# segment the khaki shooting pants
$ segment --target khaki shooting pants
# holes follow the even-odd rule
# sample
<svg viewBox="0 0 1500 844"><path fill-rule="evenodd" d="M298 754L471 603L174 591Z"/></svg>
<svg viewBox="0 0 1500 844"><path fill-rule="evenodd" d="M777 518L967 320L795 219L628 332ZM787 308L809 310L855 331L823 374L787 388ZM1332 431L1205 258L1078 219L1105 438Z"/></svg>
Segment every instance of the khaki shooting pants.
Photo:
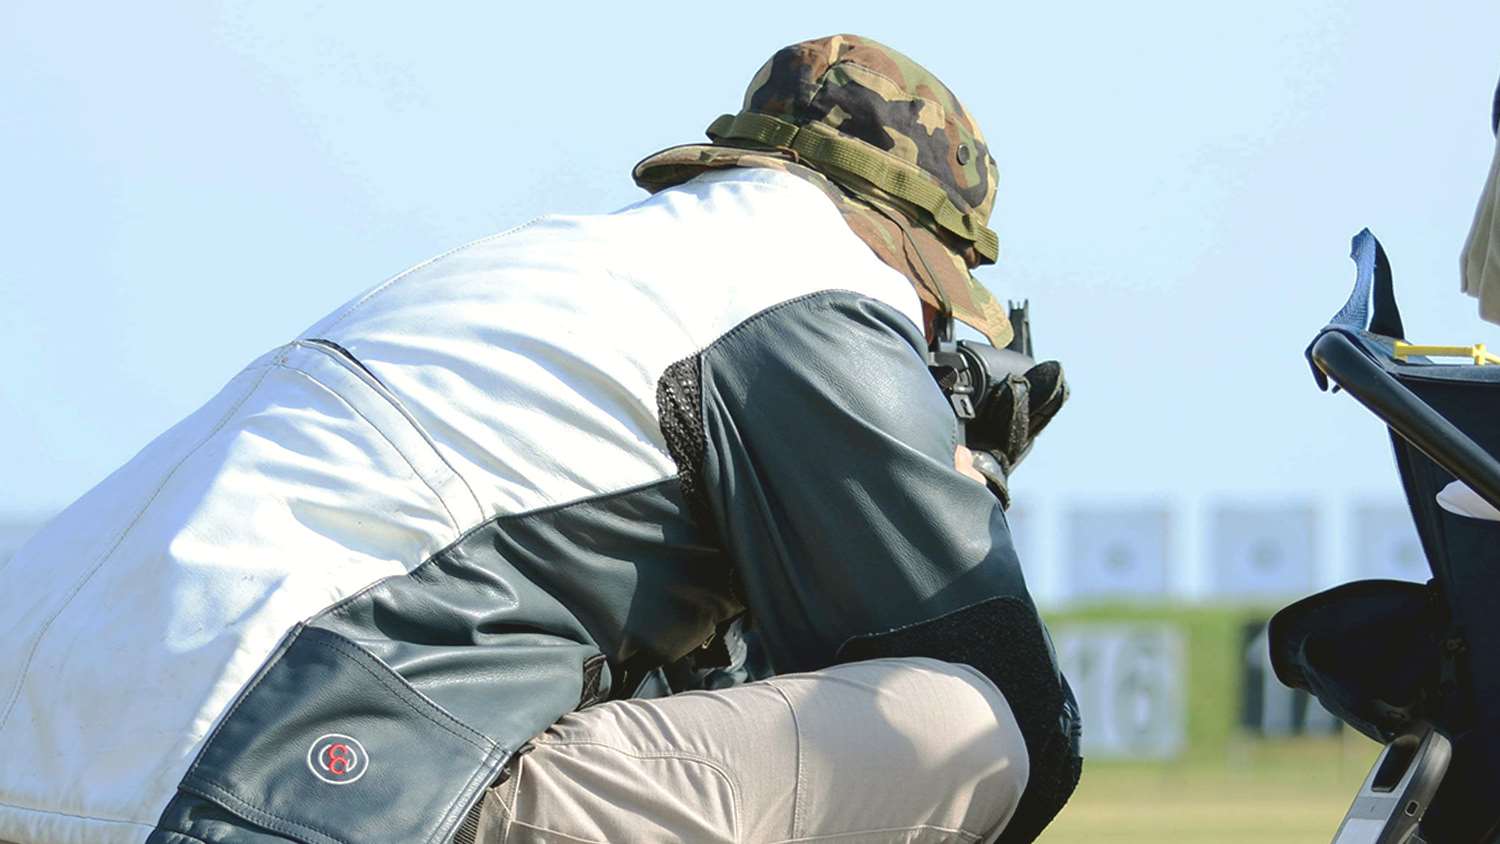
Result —
<svg viewBox="0 0 1500 844"><path fill-rule="evenodd" d="M756 844L807 842L927 844L992 840L1010 818L1028 779L1028 760L1016 722L997 687L970 667L925 659L886 659L852 664L710 692L693 692L660 699L610 702L567 715L533 742L535 748L515 761L510 776L485 796L478 844L670 842Z"/></svg>

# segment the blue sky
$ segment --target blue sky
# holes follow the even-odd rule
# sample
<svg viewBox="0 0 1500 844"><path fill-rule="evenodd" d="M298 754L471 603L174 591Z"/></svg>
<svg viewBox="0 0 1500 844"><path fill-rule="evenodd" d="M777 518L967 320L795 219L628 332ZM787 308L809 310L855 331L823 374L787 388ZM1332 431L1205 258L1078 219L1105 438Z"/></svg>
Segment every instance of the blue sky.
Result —
<svg viewBox="0 0 1500 844"><path fill-rule="evenodd" d="M1000 166L1001 262L981 276L1000 298L1030 297L1041 351L1065 361L1076 397L1021 471L1020 493L1078 499L1395 495L1384 433L1346 398L1316 392L1300 351L1347 293L1349 236L1370 225L1389 249L1413 340L1500 343L1458 291L1457 258L1493 148L1487 118L1500 60L1500 7L1490 3L1305 2L968 4L940 7L870 2L776 18L770 6L646 11L634 4L256 3L90 4L12 0L0 7L0 361L0 512L43 513L67 503L208 397L240 367L361 290L434 253L543 213L606 211L639 198L627 172L643 154L697 137L713 116L735 109L748 77L777 46L841 30L866 34L904 50L946 79L981 122Z"/></svg>

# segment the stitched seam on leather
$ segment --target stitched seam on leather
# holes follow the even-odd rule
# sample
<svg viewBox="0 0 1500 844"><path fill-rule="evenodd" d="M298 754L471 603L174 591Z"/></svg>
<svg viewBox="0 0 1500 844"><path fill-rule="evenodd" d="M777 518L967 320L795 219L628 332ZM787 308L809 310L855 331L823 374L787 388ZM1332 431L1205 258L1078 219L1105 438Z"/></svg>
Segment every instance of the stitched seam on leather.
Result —
<svg viewBox="0 0 1500 844"><path fill-rule="evenodd" d="M867 301L894 312L910 325L910 319L893 306L881 299L859 292L839 288L824 290L802 295L779 303L750 316L717 338L699 353L705 358L715 347L748 330L761 320L771 316L785 308L816 299L810 306L822 310L831 310L837 303L839 297L852 296L857 301ZM957 421L955 417L949 437L954 450L957 446ZM926 368L920 350L912 349L914 353Z"/></svg>
<svg viewBox="0 0 1500 844"><path fill-rule="evenodd" d="M384 686L416 714L488 756L498 746L482 734L465 725L420 692L405 686L405 680L388 668L385 676L366 665L364 659L380 661L350 641L348 650L339 644L348 640L336 633L322 628L306 627L304 633L313 632L316 637L310 643L346 656L355 664ZM444 724L411 700L412 696L451 720L451 724ZM323 636L329 637L334 641L318 641ZM456 731L460 729L466 732L468 736ZM397 680L393 685L391 679Z"/></svg>
<svg viewBox="0 0 1500 844"><path fill-rule="evenodd" d="M330 842L337 844L348 844L345 839L332 835L317 827L281 816L250 804L232 793L212 782L198 782L193 784L183 783L183 788L209 799L224 803L228 809L244 816L251 821L276 832L319 839L317 843Z"/></svg>
<svg viewBox="0 0 1500 844"><path fill-rule="evenodd" d="M295 633L285 638L277 646L248 687L242 690L218 723L204 741L198 756L184 774L183 781L193 777L203 760L203 751L214 742L242 705L269 675L273 665L280 660L306 628L295 628Z"/></svg>
<svg viewBox="0 0 1500 844"><path fill-rule="evenodd" d="M233 718L241 706L248 700L263 681L270 676L272 668L269 664L242 693L204 743L205 748L216 740L219 734ZM288 652L296 641L311 633L315 636L319 634L342 639L338 634L320 628L302 627L286 645L273 654L273 658L277 663ZM204 760L202 752L190 767L184 776L184 783L189 779L199 779L197 772ZM402 696L401 701L431 722L432 718ZM380 680L379 676L356 658L351 656L351 661ZM311 644L326 647L337 652L343 653L326 642L321 642L314 639L307 639ZM484 752L486 748L468 741L465 737L454 733L454 737L464 741ZM439 711L446 715L442 709L413 690L411 694L416 694ZM445 726L433 720L439 728L447 730ZM488 742L482 735L475 733L482 740ZM371 655L365 654L372 659L378 659ZM356 650L360 650L357 646L353 646Z"/></svg>
<svg viewBox="0 0 1500 844"><path fill-rule="evenodd" d="M26 683L30 666L36 653L56 619L67 610L73 600L111 557L152 506L157 498L184 465L216 436L250 398L256 394L270 372L278 365L285 354L284 346L282 352L271 362L263 367L259 377L218 421L166 474L128 524L119 534L108 550L104 552L89 570L75 585L61 605L42 626L28 651L5 709L0 716L0 734L4 729Z"/></svg>
<svg viewBox="0 0 1500 844"><path fill-rule="evenodd" d="M812 304L824 310L832 306L832 296L852 296L858 299L868 299L893 310L897 309L880 300L860 292L841 288L831 288L801 295L768 307L749 316L722 334L704 348L704 352L749 329L759 322L787 308L816 299L822 300Z"/></svg>
<svg viewBox="0 0 1500 844"><path fill-rule="evenodd" d="M381 437L403 461L411 471L413 476L423 484L433 495L448 516L450 525L456 530L461 530L457 519L442 495L417 467L400 446L378 425L359 408L345 397L336 389L304 370L285 364L278 364L279 367L303 377L322 388L353 412Z"/></svg>
<svg viewBox="0 0 1500 844"><path fill-rule="evenodd" d="M349 351L349 358L356 362L356 367L349 367L343 357L323 343L312 342L316 338L294 341L300 347L314 350L321 355L332 360L363 383L368 382L371 390L400 414L457 481L465 488L475 505L475 513L483 514L484 508L469 482L449 460L430 433L421 424L394 392L372 373L359 371L365 365ZM455 518L455 528L459 526Z"/></svg>
<svg viewBox="0 0 1500 844"><path fill-rule="evenodd" d="M660 485L666 485L679 479L674 475L668 477L604 493L600 493L571 501L553 504L519 513L502 514L483 521L471 527L446 546L433 553L420 564L404 574L382 578L335 603L313 616L312 620L325 616L334 615L347 617L347 609L358 601L394 578L411 577L425 570L435 567L439 558L449 554L464 542L479 532L495 527L508 520L525 518L647 490Z"/></svg>
<svg viewBox="0 0 1500 844"><path fill-rule="evenodd" d="M366 304L385 292L388 288L415 273L435 265L456 254L521 231L547 218L544 216L533 219L507 230L489 235L461 245L421 262L393 276L348 305L334 316L323 329L324 333L330 331L347 319Z"/></svg>
<svg viewBox="0 0 1500 844"><path fill-rule="evenodd" d="M457 792L427 840L431 842L443 834L452 820L456 807L474 787L475 782L497 767L495 759L508 757L509 751L455 719L447 726L409 699L414 696L444 716L453 719L446 711L416 690L402 687L404 681L391 670L386 678L365 664L364 659L379 660L340 635L321 628L302 627L295 638L276 654L277 661L291 648L292 643L301 638L312 646L321 647L342 655L374 678L414 713L450 735L484 753L483 762ZM342 842L321 829L279 816L254 806L197 773L204 759L201 753L184 777L181 787L190 791L197 789L211 790L213 794L202 794L206 798L235 803L230 808L248 816L256 813L327 836L334 841ZM205 746L213 741L251 694L272 671L268 668L245 691L210 736ZM477 744L455 730L465 730L485 744ZM262 819L251 816L250 820L276 829ZM339 643L348 643L349 649L341 647ZM389 681L393 678L398 682L393 686Z"/></svg>
<svg viewBox="0 0 1500 844"><path fill-rule="evenodd" d="M15 809L23 812L50 815L81 820L133 826L151 830L157 828L153 824L121 819L76 814L28 806L14 803L0 802L0 807Z"/></svg>

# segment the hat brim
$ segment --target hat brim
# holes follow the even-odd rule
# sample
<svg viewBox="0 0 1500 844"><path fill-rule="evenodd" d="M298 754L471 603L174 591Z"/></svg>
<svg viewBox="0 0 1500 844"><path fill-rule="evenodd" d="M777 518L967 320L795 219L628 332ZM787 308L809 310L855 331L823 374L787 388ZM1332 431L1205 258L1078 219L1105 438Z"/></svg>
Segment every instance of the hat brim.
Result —
<svg viewBox="0 0 1500 844"><path fill-rule="evenodd" d="M794 162L790 156L777 150L758 150L718 144L690 144L668 148L643 159L633 168L636 184L653 193L682 183L706 171L731 167L765 167L799 175L823 189L852 229L882 261L912 280L921 300L940 312L945 310L986 337L996 347L1008 346L1014 333L1005 310L972 274L963 259L934 232L922 225L903 224L901 211L877 209L874 204L851 195L823 174Z"/></svg>

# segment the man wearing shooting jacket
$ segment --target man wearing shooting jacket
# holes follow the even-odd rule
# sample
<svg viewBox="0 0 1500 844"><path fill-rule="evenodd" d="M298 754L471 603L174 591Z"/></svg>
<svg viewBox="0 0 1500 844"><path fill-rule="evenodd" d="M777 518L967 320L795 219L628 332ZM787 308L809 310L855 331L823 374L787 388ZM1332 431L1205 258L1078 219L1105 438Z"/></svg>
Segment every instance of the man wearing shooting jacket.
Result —
<svg viewBox="0 0 1500 844"><path fill-rule="evenodd" d="M540 842L1032 841L1067 799L1079 775L1077 712L1023 578L1001 505L1007 474L1066 395L1056 365L1002 371L1000 352L950 342L955 318L1005 347L1013 334L1006 315L968 273L998 254L987 220L996 197L996 166L977 127L945 86L909 59L867 39L840 35L783 48L753 78L741 112L713 121L709 144L672 148L641 161L633 175L652 196L611 215L546 217L439 256L379 285L250 365L213 398L47 525L9 564L0 619L0 841L32 842ZM744 644L730 629L755 638L771 678L725 688L684 691Z"/></svg>

